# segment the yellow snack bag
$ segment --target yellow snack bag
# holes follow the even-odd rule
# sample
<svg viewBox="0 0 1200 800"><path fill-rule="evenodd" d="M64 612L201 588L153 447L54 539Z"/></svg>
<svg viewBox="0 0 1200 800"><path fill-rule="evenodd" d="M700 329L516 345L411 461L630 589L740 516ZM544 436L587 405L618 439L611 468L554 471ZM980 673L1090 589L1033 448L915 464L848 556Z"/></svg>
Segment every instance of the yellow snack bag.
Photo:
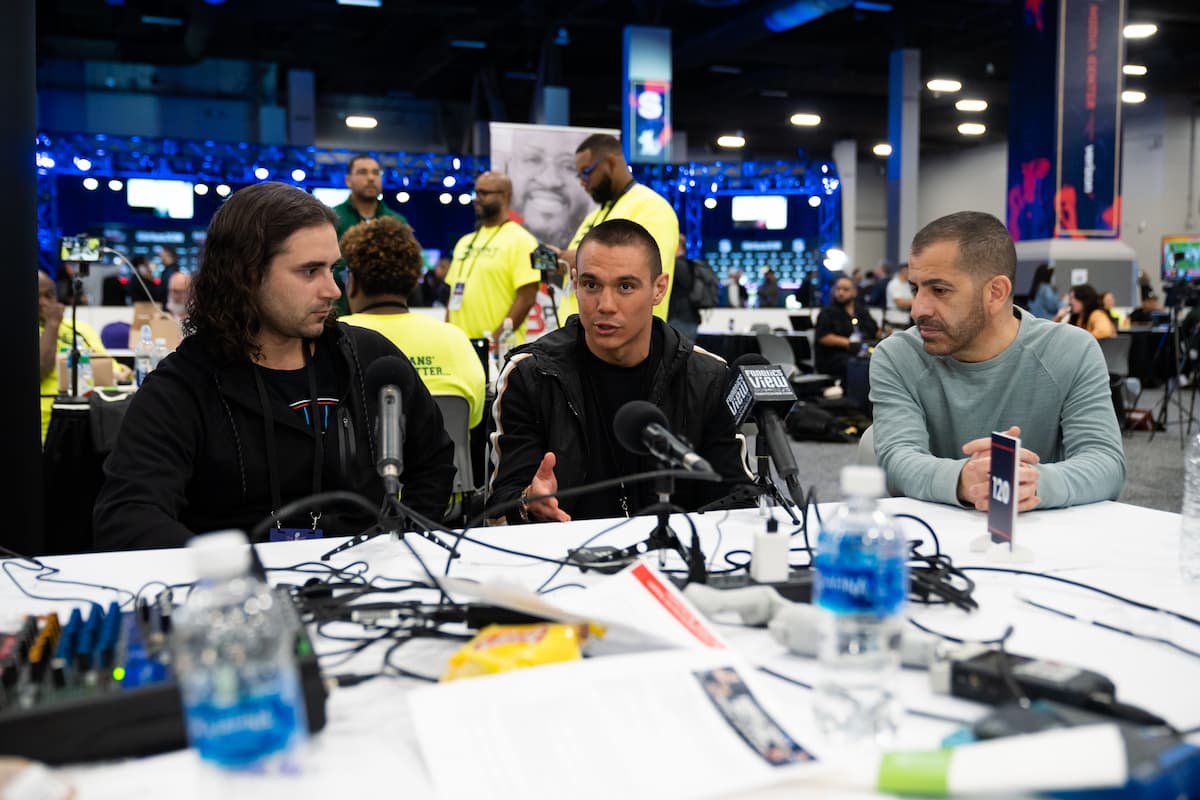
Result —
<svg viewBox="0 0 1200 800"><path fill-rule="evenodd" d="M553 623L521 625L488 625L451 657L441 681L493 674L537 665L581 659L581 644L588 636L587 626Z"/></svg>

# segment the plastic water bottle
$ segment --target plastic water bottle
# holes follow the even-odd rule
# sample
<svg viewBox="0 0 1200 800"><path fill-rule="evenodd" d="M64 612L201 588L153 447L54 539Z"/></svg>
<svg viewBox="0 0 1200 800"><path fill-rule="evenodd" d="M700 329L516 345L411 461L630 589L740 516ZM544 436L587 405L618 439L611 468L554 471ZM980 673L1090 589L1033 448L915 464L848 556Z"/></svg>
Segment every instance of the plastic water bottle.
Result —
<svg viewBox="0 0 1200 800"><path fill-rule="evenodd" d="M165 338L159 337L154 340L154 344L150 360L150 367L151 371L157 368L162 360L168 355L170 351L167 346Z"/></svg>
<svg viewBox="0 0 1200 800"><path fill-rule="evenodd" d="M174 619L173 652L183 703L189 740L203 759L223 768L288 773L299 773L299 749L307 737L306 715L294 651L295 644L279 600L265 584L249 573L250 555L245 535L240 531L221 531L194 537L189 543L199 581Z"/></svg>
<svg viewBox="0 0 1200 800"><path fill-rule="evenodd" d="M78 396L83 397L92 393L95 388L95 382L93 368L91 362L90 350L84 349L80 351L78 367Z"/></svg>
<svg viewBox="0 0 1200 800"><path fill-rule="evenodd" d="M818 657L821 669L814 697L814 710L818 722L829 739L844 743L874 741L885 744L894 734L902 711L894 691L899 668L901 627L909 583L905 536L876 504L885 491L883 471L876 467L848 465L841 474L841 489L847 501L820 531L815 562L814 603L821 611L818 639Z"/></svg>
<svg viewBox="0 0 1200 800"><path fill-rule="evenodd" d="M1200 433L1190 438L1185 455L1185 471L1182 510L1180 557L1181 571L1185 579L1192 581L1200 581Z"/></svg>
<svg viewBox="0 0 1200 800"><path fill-rule="evenodd" d="M154 344L150 324L143 324L140 333L140 338L137 344L134 361L136 385L140 387L146 377L153 368L153 354Z"/></svg>

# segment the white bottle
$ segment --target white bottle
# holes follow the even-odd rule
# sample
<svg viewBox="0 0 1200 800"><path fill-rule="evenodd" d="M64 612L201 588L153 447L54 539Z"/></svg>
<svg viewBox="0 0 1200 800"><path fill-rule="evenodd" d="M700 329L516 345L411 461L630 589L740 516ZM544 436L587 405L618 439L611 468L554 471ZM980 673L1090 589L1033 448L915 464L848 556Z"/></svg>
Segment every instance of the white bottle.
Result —
<svg viewBox="0 0 1200 800"><path fill-rule="evenodd" d="M157 368L163 359L168 355L170 351L167 346L165 338L159 337L154 340L154 345L151 356L150 365L151 371Z"/></svg>
<svg viewBox="0 0 1200 800"><path fill-rule="evenodd" d="M1180 568L1183 576L1186 580L1200 582L1200 434L1196 434L1189 440L1185 456L1185 468L1183 498L1181 512Z"/></svg>
<svg viewBox="0 0 1200 800"><path fill-rule="evenodd" d="M223 768L289 773L298 771L308 730L295 655L295 643L280 600L265 584L249 573L250 555L246 537L241 531L221 531L193 537L189 542L198 580L185 605L173 615L172 651L181 692L189 741L203 759Z"/></svg>
<svg viewBox="0 0 1200 800"><path fill-rule="evenodd" d="M500 334L498 338L497 351L497 363L502 367L509 351L513 345L514 331L513 321L508 316L504 318Z"/></svg>
<svg viewBox="0 0 1200 800"><path fill-rule="evenodd" d="M818 639L819 677L814 694L814 711L820 727L831 740L844 743L875 741L885 745L894 735L902 712L895 694L904 606L910 588L905 536L875 502L885 491L883 471L876 467L850 466L843 469L840 485L847 501L820 531L816 556L813 602L821 612Z"/></svg>
<svg viewBox="0 0 1200 800"><path fill-rule="evenodd" d="M154 344L150 324L143 324L140 333L140 337L135 350L135 375L136 385L140 387L146 377L153 368L153 354Z"/></svg>

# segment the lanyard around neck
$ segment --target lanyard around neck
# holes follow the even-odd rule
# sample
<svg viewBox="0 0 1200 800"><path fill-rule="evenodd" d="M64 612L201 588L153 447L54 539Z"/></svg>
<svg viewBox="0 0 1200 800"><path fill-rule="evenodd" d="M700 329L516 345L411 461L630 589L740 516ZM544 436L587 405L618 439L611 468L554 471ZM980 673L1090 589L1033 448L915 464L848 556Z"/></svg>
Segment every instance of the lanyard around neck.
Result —
<svg viewBox="0 0 1200 800"><path fill-rule="evenodd" d="M255 365L253 371L263 413L269 488L271 493L273 516L282 506L282 502L277 461L278 456L276 444L273 413L271 409L271 402L262 377L262 369ZM319 405L315 374L309 349L310 340L302 340L302 346L310 397L309 420L314 438L314 451L312 481L312 495L320 493L323 466L323 438L318 417ZM310 511L314 528L321 515L320 506L316 505ZM276 517L276 527L282 527L281 521Z"/></svg>
<svg viewBox="0 0 1200 800"><path fill-rule="evenodd" d="M476 231L468 245L468 253L474 253L470 264L470 269L465 271L459 278L459 282L465 284L470 274L472 274L479 257L481 253L485 251L508 221L507 219L501 222L479 250L474 250L474 245L482 230L482 227Z"/></svg>

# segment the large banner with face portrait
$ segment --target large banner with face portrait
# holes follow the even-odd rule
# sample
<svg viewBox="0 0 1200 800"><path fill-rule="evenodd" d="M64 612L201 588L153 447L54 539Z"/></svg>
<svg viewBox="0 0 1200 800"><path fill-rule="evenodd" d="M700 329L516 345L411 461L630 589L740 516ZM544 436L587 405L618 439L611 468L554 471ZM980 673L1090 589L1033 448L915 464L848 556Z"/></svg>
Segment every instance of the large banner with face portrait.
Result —
<svg viewBox="0 0 1200 800"><path fill-rule="evenodd" d="M491 149L491 169L506 173L512 181L513 191L511 210L525 228L541 241L563 249L567 247L581 222L596 206L577 178L575 152L579 144L593 133L607 133L620 138L620 130L573 127L501 123L493 122L489 124Z"/></svg>

